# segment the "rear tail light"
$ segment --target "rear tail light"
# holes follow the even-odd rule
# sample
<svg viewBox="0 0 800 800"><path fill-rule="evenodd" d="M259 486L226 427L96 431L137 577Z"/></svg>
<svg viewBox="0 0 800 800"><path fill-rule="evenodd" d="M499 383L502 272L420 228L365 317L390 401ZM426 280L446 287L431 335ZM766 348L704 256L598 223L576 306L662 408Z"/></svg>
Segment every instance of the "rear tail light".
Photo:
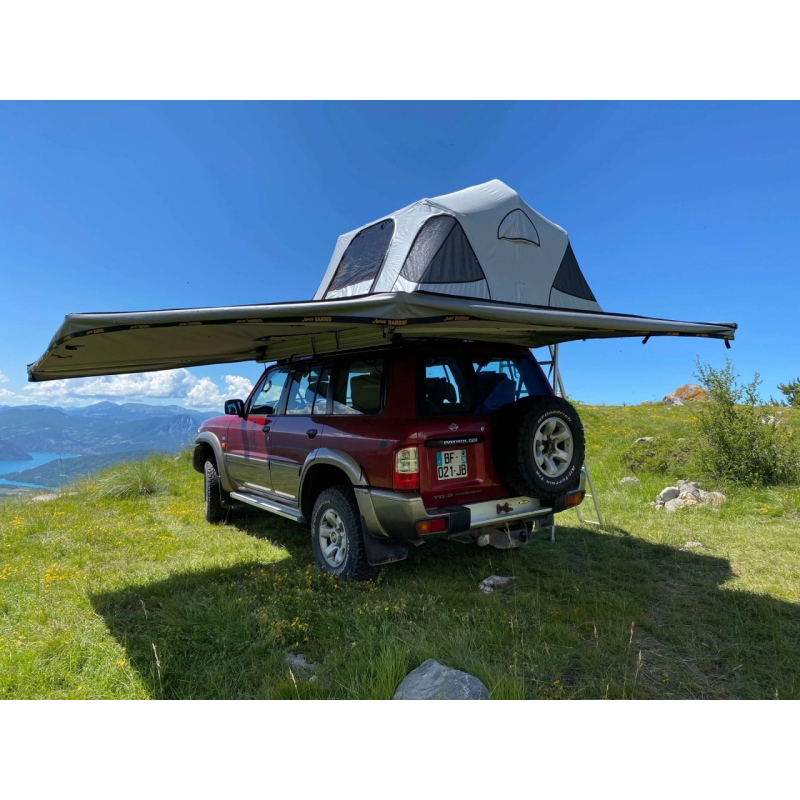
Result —
<svg viewBox="0 0 800 800"><path fill-rule="evenodd" d="M437 518L422 520L416 522L416 530L419 535L445 532L448 527L448 517L439 517Z"/></svg>
<svg viewBox="0 0 800 800"><path fill-rule="evenodd" d="M393 481L394 488L401 490L419 490L419 478L418 455L417 447L408 447L396 451Z"/></svg>
<svg viewBox="0 0 800 800"><path fill-rule="evenodd" d="M568 508L573 507L579 505L583 501L585 493L583 492L576 492L568 495L566 504Z"/></svg>

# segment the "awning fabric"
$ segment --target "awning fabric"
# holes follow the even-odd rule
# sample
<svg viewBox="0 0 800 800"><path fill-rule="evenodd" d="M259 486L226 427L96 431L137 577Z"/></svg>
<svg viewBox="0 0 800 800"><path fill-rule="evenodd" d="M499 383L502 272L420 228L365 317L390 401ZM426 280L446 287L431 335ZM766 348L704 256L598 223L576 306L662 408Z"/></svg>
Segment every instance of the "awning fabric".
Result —
<svg viewBox="0 0 800 800"><path fill-rule="evenodd" d="M603 338L661 336L688 336L732 340L737 326L733 323L684 322L594 311L558 308L418 291L393 292L325 300L257 305L151 311L68 314L43 356L28 367L29 381L38 381L150 371L242 361L272 361L295 356L332 353L341 350L379 346L398 336L405 338L447 338L517 344L533 348L570 341ZM510 220L503 231L511 235L531 235L523 219Z"/></svg>

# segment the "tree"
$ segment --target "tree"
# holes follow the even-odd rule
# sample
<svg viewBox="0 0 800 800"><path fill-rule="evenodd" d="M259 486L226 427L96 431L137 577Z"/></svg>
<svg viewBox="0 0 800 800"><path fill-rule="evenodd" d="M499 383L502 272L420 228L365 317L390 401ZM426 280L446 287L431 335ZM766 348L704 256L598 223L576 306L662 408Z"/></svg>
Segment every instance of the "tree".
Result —
<svg viewBox="0 0 800 800"><path fill-rule="evenodd" d="M794 408L800 408L800 376L793 381L783 384L779 384L778 387L786 399L784 404Z"/></svg>

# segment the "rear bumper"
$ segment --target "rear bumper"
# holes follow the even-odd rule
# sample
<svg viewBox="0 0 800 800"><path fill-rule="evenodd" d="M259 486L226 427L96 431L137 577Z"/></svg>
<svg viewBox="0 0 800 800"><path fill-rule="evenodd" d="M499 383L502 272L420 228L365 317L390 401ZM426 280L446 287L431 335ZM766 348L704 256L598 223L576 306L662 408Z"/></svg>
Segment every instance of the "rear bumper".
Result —
<svg viewBox="0 0 800 800"><path fill-rule="evenodd" d="M464 505L426 509L420 495L415 492L402 492L354 486L363 524L372 535L398 539L415 539L420 537L416 527L418 521L445 518L447 526L445 530L430 535L451 535L512 522L529 520L556 512L567 507L566 497L582 496L585 491L585 478L582 471L580 486L552 505L543 505L538 499L522 496L505 498Z"/></svg>

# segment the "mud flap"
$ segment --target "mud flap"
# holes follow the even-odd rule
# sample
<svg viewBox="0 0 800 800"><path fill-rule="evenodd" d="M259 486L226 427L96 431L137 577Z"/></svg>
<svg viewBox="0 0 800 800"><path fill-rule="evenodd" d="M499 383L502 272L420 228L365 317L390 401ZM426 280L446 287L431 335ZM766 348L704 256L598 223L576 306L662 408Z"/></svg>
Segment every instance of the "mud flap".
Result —
<svg viewBox="0 0 800 800"><path fill-rule="evenodd" d="M406 559L408 555L408 551L398 543L386 538L375 536L368 531L364 517L362 514L361 519L362 530L366 555L370 566L378 566L390 563L402 561Z"/></svg>

